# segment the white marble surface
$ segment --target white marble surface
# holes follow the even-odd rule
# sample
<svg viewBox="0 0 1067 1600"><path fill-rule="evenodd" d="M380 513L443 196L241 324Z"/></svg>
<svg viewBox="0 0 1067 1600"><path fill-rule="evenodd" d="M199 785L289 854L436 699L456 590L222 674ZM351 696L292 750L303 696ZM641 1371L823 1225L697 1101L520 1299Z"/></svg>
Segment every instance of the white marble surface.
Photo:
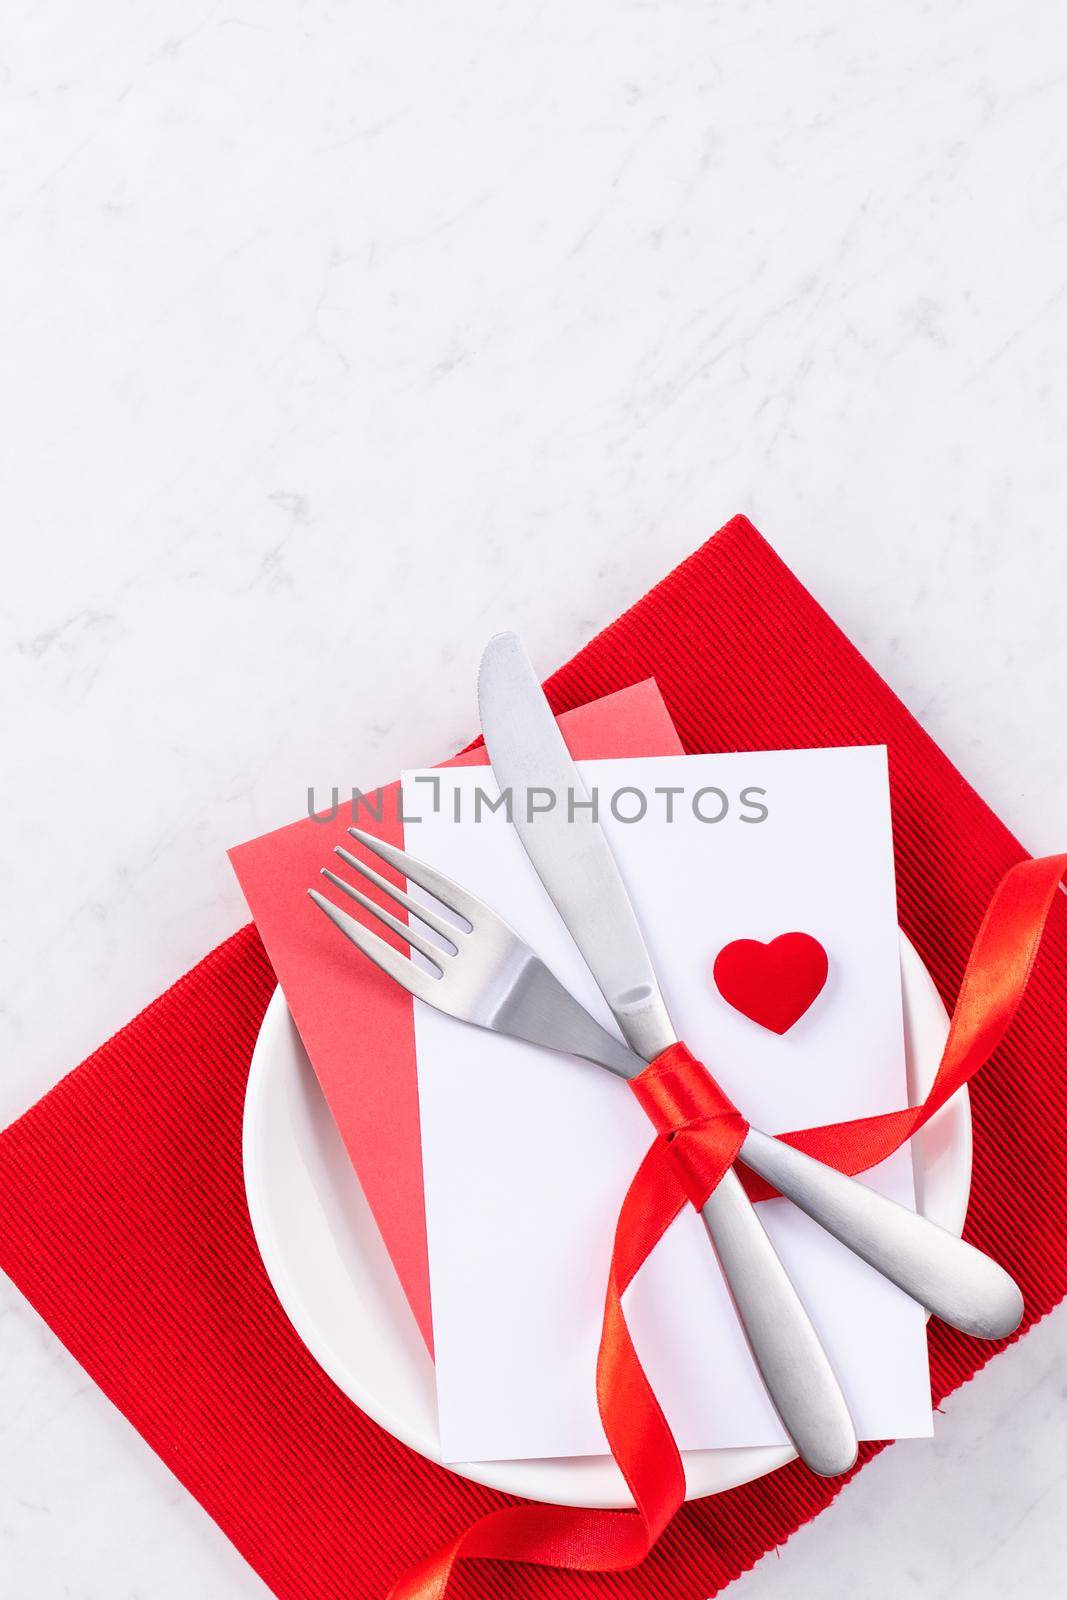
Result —
<svg viewBox="0 0 1067 1600"><path fill-rule="evenodd" d="M1056 0L882 7L618 0L542 6L269 0L239 10L213 0L11 0L0 23L0 468L4 502L3 705L5 761L0 1121L7 1121L245 917L223 847L302 812L307 783L374 782L450 751L474 730L474 663L491 627L517 624L546 669L566 656L736 509L746 510L1031 848L1067 843L1064 437L1067 430L1067 32ZM933 1443L896 1446L822 1518L736 1586L740 1600L1052 1595L1062 1577L1065 1314L1060 1312L950 1403ZM0 1594L75 1600L251 1600L267 1591L5 1282L0 1292Z"/></svg>

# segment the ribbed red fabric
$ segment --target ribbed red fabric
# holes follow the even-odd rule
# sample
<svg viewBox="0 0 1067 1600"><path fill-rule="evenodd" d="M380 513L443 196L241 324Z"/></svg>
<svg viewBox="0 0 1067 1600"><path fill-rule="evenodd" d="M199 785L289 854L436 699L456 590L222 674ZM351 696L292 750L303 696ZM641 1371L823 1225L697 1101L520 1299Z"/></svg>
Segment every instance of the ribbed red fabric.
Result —
<svg viewBox="0 0 1067 1600"><path fill-rule="evenodd" d="M0 1137L0 1262L84 1367L211 1514L281 1600L372 1600L418 1559L504 1498L430 1465L398 1444L343 1398L307 1355L274 1298L255 1249L243 1196L240 1141L242 1100L251 1049L274 980L253 929L246 928L222 945ZM886 742L889 747L901 920L950 1004L987 902L1003 872L1024 852L743 518L725 528L549 681L548 693L557 712L654 675L689 751ZM1053 913L1023 1009L997 1053L972 1086L976 1160L967 1236L1011 1266L1025 1293L1028 1326L1058 1302L1067 1287L1067 919L1061 898ZM592 1576L473 1562L456 1573L455 1594L470 1597L627 1595L662 1600L711 1595L823 1508L839 1489L794 1464L760 1482L683 1508L646 1562L632 1573ZM969 1378L997 1350L933 1323L930 1365L937 1402ZM863 1446L861 1465L880 1447Z"/></svg>

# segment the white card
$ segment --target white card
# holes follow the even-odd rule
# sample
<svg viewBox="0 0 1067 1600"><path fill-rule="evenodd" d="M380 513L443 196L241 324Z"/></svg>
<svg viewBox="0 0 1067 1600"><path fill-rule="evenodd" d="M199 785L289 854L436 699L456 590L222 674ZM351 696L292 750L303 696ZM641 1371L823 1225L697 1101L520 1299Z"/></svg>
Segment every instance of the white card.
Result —
<svg viewBox="0 0 1067 1600"><path fill-rule="evenodd" d="M582 762L631 896L677 1031L756 1126L775 1132L896 1109L907 1103L886 752L880 747ZM443 1453L448 1461L594 1454L606 1449L595 1400L594 1375L612 1234L622 1197L654 1133L625 1083L589 1064L477 1029L416 1003L415 1024L439 1414ZM626 1308L639 1354L682 1449L778 1444L786 1439L752 1362L701 1220L687 1207L628 1292ZM841 1382L861 1439L924 1436L933 1431L923 1311L782 1199L761 1204L760 1214L813 1319ZM407 846L500 911L604 1025L615 1028L608 1011L503 811L491 813L476 794L497 795L491 771L472 768L404 774ZM712 962L723 945L737 938L769 939L795 929L817 936L829 954L830 976L815 1004L784 1037L763 1029L727 1005L711 981ZM914 1205L910 1153L904 1149L864 1179L899 1201ZM625 824L613 815L610 798L624 788L647 797L643 819ZM631 791L616 803L621 816L640 808Z"/></svg>

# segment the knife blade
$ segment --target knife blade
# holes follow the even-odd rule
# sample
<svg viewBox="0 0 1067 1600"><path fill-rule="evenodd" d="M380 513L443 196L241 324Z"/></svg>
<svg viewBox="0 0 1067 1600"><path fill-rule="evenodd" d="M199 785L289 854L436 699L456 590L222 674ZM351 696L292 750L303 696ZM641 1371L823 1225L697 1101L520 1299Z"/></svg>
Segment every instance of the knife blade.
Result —
<svg viewBox="0 0 1067 1600"><path fill-rule="evenodd" d="M510 817L542 881L613 1012L628 1045L647 1061L674 1042L676 1038L628 893L581 776L571 758L518 636L504 633L491 640L483 657L479 680L479 700L483 729L495 774L510 794Z"/></svg>
<svg viewBox="0 0 1067 1600"><path fill-rule="evenodd" d="M647 1062L677 1039L632 906L611 849L520 640L511 632L491 638L482 659L478 689L482 728L494 773L510 800L509 813L531 861L603 993L628 1044ZM701 1211L758 1369L772 1401L801 1458L818 1474L832 1477L850 1469L857 1455L856 1435L844 1397L806 1311L732 1168Z"/></svg>

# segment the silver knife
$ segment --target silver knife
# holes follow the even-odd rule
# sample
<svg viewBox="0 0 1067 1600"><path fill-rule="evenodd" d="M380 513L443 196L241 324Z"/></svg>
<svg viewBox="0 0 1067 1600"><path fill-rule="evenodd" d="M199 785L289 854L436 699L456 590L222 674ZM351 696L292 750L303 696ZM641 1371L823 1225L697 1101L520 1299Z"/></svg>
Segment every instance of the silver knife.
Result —
<svg viewBox="0 0 1067 1600"><path fill-rule="evenodd" d="M487 645L479 675L479 705L487 749L500 787L512 793L512 819L532 862L605 997L629 1046L645 1062L677 1040L618 867L523 647L515 634L499 634ZM819 1475L832 1476L848 1471L858 1455L855 1429L840 1387L803 1305L732 1168L701 1211L759 1372L787 1432L804 1462ZM552 809L544 809L548 791L558 798Z"/></svg>

